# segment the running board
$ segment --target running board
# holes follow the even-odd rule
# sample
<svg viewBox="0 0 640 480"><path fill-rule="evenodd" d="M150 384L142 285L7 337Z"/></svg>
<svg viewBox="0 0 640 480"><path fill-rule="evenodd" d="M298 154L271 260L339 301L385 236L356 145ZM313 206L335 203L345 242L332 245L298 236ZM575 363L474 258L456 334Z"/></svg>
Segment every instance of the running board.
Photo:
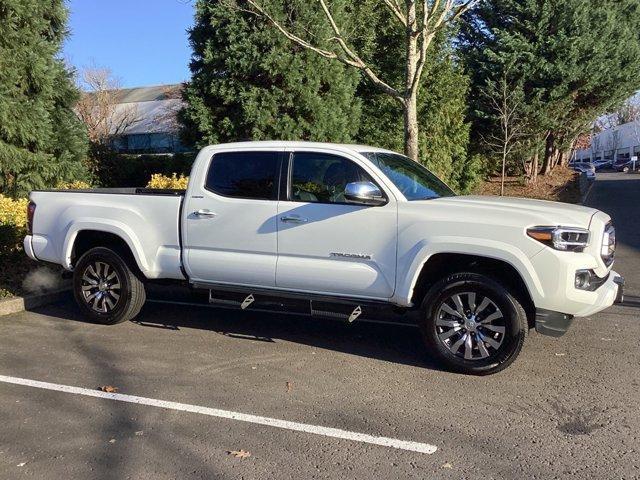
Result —
<svg viewBox="0 0 640 480"><path fill-rule="evenodd" d="M250 311L275 312L333 319L352 323L357 321L411 324L404 311L399 312L397 308L388 303L345 298L331 299L312 298L301 295L277 295L260 292L253 292L248 289L228 290L209 289L209 303L220 307L234 309Z"/></svg>

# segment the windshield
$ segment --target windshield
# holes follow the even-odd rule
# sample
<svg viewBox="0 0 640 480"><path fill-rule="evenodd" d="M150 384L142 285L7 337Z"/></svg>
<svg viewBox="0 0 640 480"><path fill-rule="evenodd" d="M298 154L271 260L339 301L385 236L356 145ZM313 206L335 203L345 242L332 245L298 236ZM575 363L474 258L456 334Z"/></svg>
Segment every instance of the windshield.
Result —
<svg viewBox="0 0 640 480"><path fill-rule="evenodd" d="M455 196L455 193L443 182L428 170L420 164L402 155L393 153L381 152L359 152L364 156L370 160L387 176L409 201L416 200L425 200L442 197Z"/></svg>

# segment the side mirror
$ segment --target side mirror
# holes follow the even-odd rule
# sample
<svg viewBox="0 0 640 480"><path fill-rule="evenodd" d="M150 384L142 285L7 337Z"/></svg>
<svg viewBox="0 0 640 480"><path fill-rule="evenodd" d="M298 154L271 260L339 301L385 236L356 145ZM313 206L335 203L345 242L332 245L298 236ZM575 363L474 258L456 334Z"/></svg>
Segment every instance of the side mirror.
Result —
<svg viewBox="0 0 640 480"><path fill-rule="evenodd" d="M362 205L376 206L385 204L387 201L378 187L371 182L365 181L361 182L356 182L348 183L345 188L344 196L347 203Z"/></svg>

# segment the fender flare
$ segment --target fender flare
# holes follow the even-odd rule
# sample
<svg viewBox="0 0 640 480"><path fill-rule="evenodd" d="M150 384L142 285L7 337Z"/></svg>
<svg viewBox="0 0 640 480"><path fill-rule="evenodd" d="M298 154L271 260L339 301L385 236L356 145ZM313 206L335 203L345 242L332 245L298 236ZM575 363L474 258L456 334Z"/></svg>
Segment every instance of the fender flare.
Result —
<svg viewBox="0 0 640 480"><path fill-rule="evenodd" d="M114 234L123 240L129 248L140 270L144 273L150 270L149 266L144 255L141 242L131 228L124 223L112 220L108 223L99 220L83 218L73 222L67 230L63 246L63 266L65 269L72 270L71 257L74 245L77 237L80 232L90 230Z"/></svg>

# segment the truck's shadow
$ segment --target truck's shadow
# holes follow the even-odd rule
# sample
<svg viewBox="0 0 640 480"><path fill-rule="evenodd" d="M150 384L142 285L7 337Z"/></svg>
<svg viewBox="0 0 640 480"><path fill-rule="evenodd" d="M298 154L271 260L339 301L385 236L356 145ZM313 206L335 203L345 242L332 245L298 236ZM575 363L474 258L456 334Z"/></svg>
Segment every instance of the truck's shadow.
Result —
<svg viewBox="0 0 640 480"><path fill-rule="evenodd" d="M426 355L420 332L416 327L397 325L382 325L359 322L351 324L339 321L312 318L304 316L214 308L205 304L201 306L161 303L152 300L147 302L141 313L133 322L141 328L166 329L166 335L184 328L205 330L218 333L240 342L276 343L286 341L385 361L437 370L442 369ZM73 301L70 299L59 304L37 309L38 313L70 321L85 322ZM168 300L165 294L163 302ZM108 328L120 328L116 325Z"/></svg>

